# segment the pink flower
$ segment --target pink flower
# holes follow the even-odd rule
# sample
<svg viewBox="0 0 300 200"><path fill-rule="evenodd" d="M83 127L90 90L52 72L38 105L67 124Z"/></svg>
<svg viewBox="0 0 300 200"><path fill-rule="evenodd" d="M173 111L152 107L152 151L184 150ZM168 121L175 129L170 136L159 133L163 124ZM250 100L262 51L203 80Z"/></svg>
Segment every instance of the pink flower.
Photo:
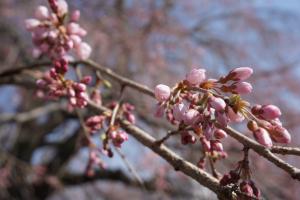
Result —
<svg viewBox="0 0 300 200"><path fill-rule="evenodd" d="M205 80L206 76L205 74L206 70L202 69L194 69L190 71L191 72L186 75L186 80L192 85L197 85L201 83Z"/></svg>
<svg viewBox="0 0 300 200"><path fill-rule="evenodd" d="M209 103L211 107L215 109L217 111L221 111L225 109L226 105L225 101L221 98L212 96L209 99Z"/></svg>
<svg viewBox="0 0 300 200"><path fill-rule="evenodd" d="M246 94L251 93L252 89L253 89L251 84L247 82L239 82L233 85L233 90L231 90L235 93L242 94Z"/></svg>
<svg viewBox="0 0 300 200"><path fill-rule="evenodd" d="M175 104L173 107L172 112L174 117L176 121L180 122L185 119L184 118L186 112L188 108L184 103L178 103L180 104Z"/></svg>
<svg viewBox="0 0 300 200"><path fill-rule="evenodd" d="M240 68L236 68L232 70L228 75L233 77L233 80L238 80L240 81L248 79L252 74L253 73L253 69L249 67L238 67Z"/></svg>
<svg viewBox="0 0 300 200"><path fill-rule="evenodd" d="M272 147L273 144L270 136L267 130L263 128L259 128L253 132L254 134L255 139L262 145L263 145L269 148Z"/></svg>
<svg viewBox="0 0 300 200"><path fill-rule="evenodd" d="M189 109L185 114L184 116L184 120L183 118L185 124L188 125L193 125L197 120L199 116L199 112L197 110L193 109Z"/></svg>
<svg viewBox="0 0 300 200"><path fill-rule="evenodd" d="M161 84L160 84L156 86L154 91L155 95L155 98L160 102L167 100L170 96L171 92L169 87L165 85Z"/></svg>
<svg viewBox="0 0 300 200"><path fill-rule="evenodd" d="M277 118L281 115L281 111L280 110L277 106L273 105L264 105L263 107L262 105L261 111L262 111L260 115L262 117L267 120L271 120Z"/></svg>
<svg viewBox="0 0 300 200"><path fill-rule="evenodd" d="M66 1L64 0L57 0L57 12L59 16L61 16L65 15L68 11L68 5Z"/></svg>
<svg viewBox="0 0 300 200"><path fill-rule="evenodd" d="M80 59L84 60L88 58L89 58L90 55L92 51L91 47L87 43L83 42L78 46L76 47L76 51L77 55L79 58Z"/></svg>
<svg viewBox="0 0 300 200"><path fill-rule="evenodd" d="M44 20L48 19L50 15L49 14L48 8L44 6L38 6L36 9L35 13L35 17L40 20Z"/></svg>
<svg viewBox="0 0 300 200"><path fill-rule="evenodd" d="M220 129L216 129L218 130L215 130L214 135L216 139L222 139L227 137L227 134L224 130Z"/></svg>

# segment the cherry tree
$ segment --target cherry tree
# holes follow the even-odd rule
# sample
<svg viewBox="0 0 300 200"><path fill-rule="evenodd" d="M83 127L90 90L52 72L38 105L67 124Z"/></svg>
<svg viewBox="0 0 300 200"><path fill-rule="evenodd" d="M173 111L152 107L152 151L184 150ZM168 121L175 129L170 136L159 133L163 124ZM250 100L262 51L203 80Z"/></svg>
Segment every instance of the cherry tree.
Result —
<svg viewBox="0 0 300 200"><path fill-rule="evenodd" d="M265 159L297 181L300 181L300 170L287 162L280 155L300 155L300 148L284 145L292 142L293 136L279 119L282 115L281 109L272 103L251 105L243 96L251 94L255 95L255 87L248 80L256 71L250 67L242 67L232 68L217 78L208 76L208 69L197 67L186 71L186 76L172 81L175 85L171 87L164 83L163 76L156 81L154 89L123 75L125 65L130 67L130 62L126 54L130 52L138 57L146 35L156 28L158 34L169 34L172 29L181 28L182 31L176 32L176 37L181 38L188 34L194 34L202 27L198 25L190 31L184 28L167 24L165 30L160 30L168 17L164 11L169 10L172 2L166 1L160 9L153 9L148 23L135 35L115 36L122 45L113 50L117 52L103 52L119 58L110 62L117 66L111 69L88 58L99 49L88 44L89 31L80 23L81 11L71 9L65 0L48 0L48 6L44 5L37 6L33 17L25 20L25 26L32 38L33 47L31 51L32 57L38 61L26 66L5 70L0 74L4 81L35 88L34 98L39 98L46 106L12 116L8 115L1 118L2 122L14 121L18 122L27 121L58 110L63 111L64 115L75 119L80 124L79 135L74 144L88 148L88 158L83 177L90 179L97 178L99 172L110 169L103 159L115 159L115 153L120 156L138 185L145 188L145 183L123 153L124 143L133 138L166 161L174 168L214 192L219 199L263 199L263 191L253 176L257 169L251 167L252 158L248 155L254 153ZM33 173L32 184L45 185L50 188L58 188L61 182L52 175L60 173L55 169L55 162L49 164L46 168L42 166L33 167L12 155L6 154ZM139 100L145 101L152 112L148 120L166 119L169 123L163 123L169 129L164 136L158 137L140 127L139 122L146 115L136 116L134 112L142 110ZM224 173L219 172L217 165L230 158L230 155L223 146L224 138L233 138L236 144L240 144L242 157L233 167L229 165ZM180 144L192 148L196 147L198 159L191 160L179 155L166 143L176 139L180 136ZM123 10L125 6L123 1L116 1L114 5L118 13L116 19L107 19L101 26L112 28L118 27L121 34L125 28ZM168 64L167 59L161 55L154 55L142 55L148 60L150 70L155 65L163 68ZM2 184L7 187L12 176L9 172L10 165L8 163L2 170L3 177ZM107 33L101 33L98 39L103 43L116 41L107 40ZM244 126L251 134L246 135L231 126L237 127ZM137 91L141 97L130 98L132 91ZM32 79L17 79L17 75L24 75ZM58 153L64 155L64 142ZM133 44L138 46L135 51L129 51ZM70 156L66 154L62 162L69 160ZM157 76L157 71L152 71L149 76ZM183 41L188 43L188 49L192 47L191 41ZM213 45L223 42L218 40L209 45ZM60 118L54 119L55 123L60 124ZM143 14L136 10L134 15ZM60 179L69 181L67 176ZM225 55L221 49L219 56ZM195 36L198 42L204 41ZM157 46L154 48L163 49L164 47ZM133 41L137 35L137 41ZM135 72L140 73L138 68Z"/></svg>

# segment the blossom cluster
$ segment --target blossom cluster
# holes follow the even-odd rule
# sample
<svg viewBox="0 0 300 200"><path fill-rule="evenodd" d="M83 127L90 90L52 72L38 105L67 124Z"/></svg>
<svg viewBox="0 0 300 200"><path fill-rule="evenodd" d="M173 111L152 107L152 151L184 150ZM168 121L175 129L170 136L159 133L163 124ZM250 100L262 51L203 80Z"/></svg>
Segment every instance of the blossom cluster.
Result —
<svg viewBox="0 0 300 200"><path fill-rule="evenodd" d="M91 81L91 76L86 76L81 79L79 83L72 80L66 79L64 78L64 74L66 73L68 65L67 61L64 59L59 60L61 61L56 61L53 68L50 69L50 71L45 73L42 78L36 81L38 87L37 96L50 99L57 99L63 97L68 98L69 105L73 108L83 108L87 105L88 95L86 90L87 86Z"/></svg>
<svg viewBox="0 0 300 200"><path fill-rule="evenodd" d="M260 191L257 187L253 180L251 180L251 173L248 165L248 160L243 160L239 161L236 168L232 170L227 174L226 174L222 177L220 181L220 185L225 186L231 185L235 185L238 187L239 191L246 195L250 197L255 197L259 199L260 199L261 195ZM238 194L237 200L249 199L243 196L239 195Z"/></svg>
<svg viewBox="0 0 300 200"><path fill-rule="evenodd" d="M246 67L242 67L231 70L228 74L217 79L207 79L205 69L194 69L186 75L186 78L175 85L172 89L166 85L160 84L155 87L155 96L158 102L155 116L162 117L165 113L168 120L172 123L178 126L178 132L180 133L182 144L194 143L198 141L202 144L204 155L216 159L226 157L221 140L228 135L223 129L230 123L248 120L248 127L253 133L255 139L261 144L267 147L271 147L273 142L284 143L289 143L291 139L290 135L287 130L283 127L278 117L281 115L280 109L273 105L257 105L251 108L250 103L242 99L240 95L247 94L252 92L252 85L245 81L251 76L253 72L252 68ZM198 166L203 167L204 160L201 159Z"/></svg>
<svg viewBox="0 0 300 200"><path fill-rule="evenodd" d="M65 22L68 15L68 3L64 0L49 0L51 10L44 6L38 6L35 11L35 18L30 18L25 21L26 29L31 32L32 36L32 40L35 47L33 51L33 56L38 57L42 55L46 55L52 59L59 59L66 55L70 50L74 50L75 54L81 59L87 59L90 55L92 50L90 46L86 43L82 41L82 37L84 37L88 32L77 23L80 17L80 11L76 10L71 13L69 20Z"/></svg>
<svg viewBox="0 0 300 200"><path fill-rule="evenodd" d="M26 29L31 32L33 43L35 47L33 51L34 56L37 57L44 55L48 57L52 61L53 65L51 69L43 75L41 79L37 80L37 84L39 89L37 92L38 96L54 99L64 97L68 98L70 108L82 108L87 105L88 97L86 90L87 86L91 81L91 77L89 76L83 78L78 82L65 78L65 75L68 71L69 53L72 48L79 59L87 59L91 53L91 47L86 43L82 41L82 37L88 33L77 23L80 17L80 11L77 10L73 11L68 17L68 3L64 0L48 0L50 7L50 9L44 6L38 6L35 11L35 18L25 20Z"/></svg>
<svg viewBox="0 0 300 200"><path fill-rule="evenodd" d="M105 166L99 157L100 153L105 155L109 157L113 157L113 152L111 148L110 144L117 148L121 148L121 146L124 142L128 140L128 134L124 130L120 129L120 126L117 119L112 119L113 116L112 113L104 113L101 115L97 115L91 116L85 120L85 125L87 128L88 133L92 136L100 134L102 139L102 148L97 148L90 151L89 162L86 171L87 175L90 176L94 173L93 166L98 166L102 168ZM133 124L135 123L135 118L133 114L134 106L128 103L123 103L118 109L117 105L118 104L114 102L107 106L113 110L117 108L117 113L116 117L118 118L120 117L128 121ZM103 129L103 133L99 131ZM114 121L112 124L112 120Z"/></svg>
<svg viewBox="0 0 300 200"><path fill-rule="evenodd" d="M99 88L102 82L98 76L95 86L88 89L88 85L92 83L92 76L87 76L81 77L81 75L78 76L78 81L68 79L66 75L69 70L69 62L73 54L80 59L87 59L90 55L92 51L91 47L81 39L88 33L78 23L80 16L80 11L76 10L69 14L68 3L64 0L48 0L50 9L44 6L38 6L35 11L35 18L25 20L26 29L32 34L32 40L35 47L33 51L33 57L45 56L51 60L52 64L51 68L41 76L36 82L38 87L37 96L43 98L54 100L65 98L67 99L70 110L74 108L85 108L90 100L96 105L102 106L102 98ZM84 121L84 125L89 135L85 138L90 149L89 159L86 170L86 174L91 177L94 173L94 167L104 168L104 164L100 158L100 154L104 154L110 157L114 156L110 146L111 144L119 149L123 143L128 140L128 136L126 132L119 127L118 120L113 119L113 113L102 113L104 114L92 116ZM120 107L115 103L110 103L109 108L113 110L118 108L116 118L122 117L131 123L135 123L135 118L133 114L134 107L130 104L124 102ZM102 128L106 134L101 134L103 148L98 148L92 141L92 136L98 133Z"/></svg>

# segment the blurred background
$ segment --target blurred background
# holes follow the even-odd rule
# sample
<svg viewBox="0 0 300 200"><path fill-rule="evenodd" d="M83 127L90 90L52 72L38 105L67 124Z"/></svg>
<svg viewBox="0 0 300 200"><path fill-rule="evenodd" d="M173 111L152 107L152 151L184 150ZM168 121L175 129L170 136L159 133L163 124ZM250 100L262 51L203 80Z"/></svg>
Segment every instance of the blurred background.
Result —
<svg viewBox="0 0 300 200"><path fill-rule="evenodd" d="M160 82L171 86L183 78L190 69L196 67L205 68L210 77L219 77L235 67L250 66L255 70L250 81L254 88L253 94L244 97L252 103L266 104L271 103L279 106L283 113L282 120L285 126L292 134L292 145L299 147L300 111L300 2L296 0L256 0L248 1L226 0L79 0L67 0L71 8L81 10L82 16L80 23L88 32L86 39L93 49L92 59L131 79L147 85L152 88ZM35 90L34 81L23 75L22 79L0 79L0 199L46 199L50 200L89 199L216 199L215 195L179 172L175 172L167 163L131 138L122 146L122 151L144 181L145 188L140 188L122 161L117 155L110 159L103 157L108 169L98 171L95 177L87 178L84 173L88 158L88 149L81 145L81 130L78 121L63 109L57 109L56 102L44 102L34 96ZM32 16L37 5L48 3L44 0L0 0L0 72L19 66L24 66L37 61L32 59L31 52L32 46L30 33L25 31L23 20ZM299 183L285 173L251 151L251 163L253 178L262 192L265 199L280 200L285 199L296 200L300 197ZM126 101L136 105L137 124L150 132L157 138L162 137L170 127L165 121L153 117L155 101L134 91L128 90L126 94ZM225 148L230 158L217 163L217 167L220 172L225 173L235 166L236 162L242 159L242 147L231 138L226 138ZM175 137L166 143L180 155L193 163L197 162L201 154L199 145L186 146L180 145L180 139ZM22 118L12 121L6 120L8 116L42 107L46 110L43 115L27 120ZM300 168L300 160L293 156L284 156L285 160ZM116 96L113 91L104 91L104 103ZM252 137L243 125L235 128Z"/></svg>

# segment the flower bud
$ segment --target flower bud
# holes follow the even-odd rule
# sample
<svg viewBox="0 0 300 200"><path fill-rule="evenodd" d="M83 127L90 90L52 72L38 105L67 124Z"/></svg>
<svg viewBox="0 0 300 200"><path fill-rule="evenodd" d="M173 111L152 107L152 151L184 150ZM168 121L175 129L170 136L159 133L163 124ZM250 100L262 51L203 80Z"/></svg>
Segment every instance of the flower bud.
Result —
<svg viewBox="0 0 300 200"><path fill-rule="evenodd" d="M165 85L161 84L160 84L156 86L154 91L155 95L155 97L159 102L167 100L170 96L171 92L169 87Z"/></svg>
<svg viewBox="0 0 300 200"><path fill-rule="evenodd" d="M86 85L91 83L92 79L92 77L90 76L85 76L81 79L81 83L87 84Z"/></svg>
<svg viewBox="0 0 300 200"><path fill-rule="evenodd" d="M49 14L48 8L44 6L38 6L36 9L35 13L35 17L40 20L44 20L48 19L50 15Z"/></svg>
<svg viewBox="0 0 300 200"><path fill-rule="evenodd" d="M71 17L71 21L76 22L79 20L80 16L80 11L78 10L76 10L72 12Z"/></svg>
<svg viewBox="0 0 300 200"><path fill-rule="evenodd" d="M276 126L272 126L269 130L270 133L272 138L275 142L282 143L286 143L286 144L291 142L291 136L289 132L285 128L281 126L275 125Z"/></svg>
<svg viewBox="0 0 300 200"><path fill-rule="evenodd" d="M260 105L256 105L251 108L251 111L254 115L258 115L262 112L261 111L262 106Z"/></svg>
<svg viewBox="0 0 300 200"><path fill-rule="evenodd" d="M249 196L253 196L254 194L253 195L253 190L251 186L248 182L244 181L240 183L240 188L241 192L242 192L248 195Z"/></svg>
<svg viewBox="0 0 300 200"><path fill-rule="evenodd" d="M273 146L272 141L270 136L267 130L263 128L259 128L253 132L254 134L255 139L262 145L263 145L269 148Z"/></svg>
<svg viewBox="0 0 300 200"><path fill-rule="evenodd" d="M76 48L81 44L82 40L80 36L76 35L70 35L70 37L74 44L75 49Z"/></svg>
<svg viewBox="0 0 300 200"><path fill-rule="evenodd" d="M175 120L179 122L181 122L184 118L186 112L188 108L187 107L184 103L177 103L179 104L175 104L173 107L172 112Z"/></svg>
<svg viewBox="0 0 300 200"><path fill-rule="evenodd" d="M215 109L217 111L221 111L225 109L226 105L225 101L221 98L212 96L209 99L209 103L211 107Z"/></svg>
<svg viewBox="0 0 300 200"><path fill-rule="evenodd" d="M186 75L186 80L192 85L197 85L201 83L205 80L206 76L205 74L206 70L202 69L194 69L190 71L191 72Z"/></svg>
<svg viewBox="0 0 300 200"><path fill-rule="evenodd" d="M27 30L32 31L40 25L40 21L36 19L26 19L25 22L25 26Z"/></svg>
<svg viewBox="0 0 300 200"><path fill-rule="evenodd" d="M190 109L185 113L184 118L184 120L183 118L185 124L188 125L192 125L197 121L199 114L200 113L196 110L194 109Z"/></svg>
<svg viewBox="0 0 300 200"><path fill-rule="evenodd" d="M205 149L203 150L207 152L211 150L211 144L205 137L201 137L200 140L200 141L202 145L202 148Z"/></svg>
<svg viewBox="0 0 300 200"><path fill-rule="evenodd" d="M88 58L89 58L90 55L92 51L91 47L87 43L83 42L78 46L76 48L76 53L79 58L80 59L84 60Z"/></svg>
<svg viewBox="0 0 300 200"><path fill-rule="evenodd" d="M267 120L271 120L277 118L281 115L281 111L280 110L277 106L273 105L264 105L263 107L262 105L261 111L262 109L261 117L262 117Z"/></svg>
<svg viewBox="0 0 300 200"><path fill-rule="evenodd" d="M77 34L79 32L80 28L79 24L72 22L68 24L67 29L68 34L72 35L73 34Z"/></svg>
<svg viewBox="0 0 300 200"><path fill-rule="evenodd" d="M215 115L217 121L221 126L226 127L229 121L229 119L225 112L216 112Z"/></svg>
<svg viewBox="0 0 300 200"><path fill-rule="evenodd" d="M239 82L233 85L233 89L232 92L239 94L246 94L251 93L252 89L253 89L251 84L247 82Z"/></svg>
<svg viewBox="0 0 300 200"><path fill-rule="evenodd" d="M258 129L258 126L256 122L252 120L248 122L247 125L248 129L252 131L252 132Z"/></svg>
<svg viewBox="0 0 300 200"><path fill-rule="evenodd" d="M68 11L68 5L66 1L64 0L57 0L57 13L60 17L61 16L65 15Z"/></svg>
<svg viewBox="0 0 300 200"><path fill-rule="evenodd" d="M224 130L220 129L216 129L214 132L214 137L217 139L222 139L227 137L227 134Z"/></svg>
<svg viewBox="0 0 300 200"><path fill-rule="evenodd" d="M248 79L252 74L253 73L253 69L249 67L238 67L240 68L236 68L232 70L229 74L230 77L233 77L232 80L236 80L241 81Z"/></svg>
<svg viewBox="0 0 300 200"><path fill-rule="evenodd" d="M212 150L216 151L221 152L223 151L223 147L222 143L218 140L211 140L210 142Z"/></svg>

